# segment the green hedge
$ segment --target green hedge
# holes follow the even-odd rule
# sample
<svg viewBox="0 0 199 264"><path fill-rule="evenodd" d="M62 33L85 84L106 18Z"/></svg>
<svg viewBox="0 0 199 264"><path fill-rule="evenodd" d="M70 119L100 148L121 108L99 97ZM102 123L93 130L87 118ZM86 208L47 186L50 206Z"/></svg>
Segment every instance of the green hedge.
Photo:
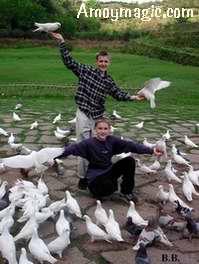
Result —
<svg viewBox="0 0 199 264"><path fill-rule="evenodd" d="M199 66L199 55L193 54L177 49L162 47L158 46L154 44L145 43L138 40L131 40L122 50L123 52L130 53L147 56L164 60L172 61L177 63L186 65Z"/></svg>

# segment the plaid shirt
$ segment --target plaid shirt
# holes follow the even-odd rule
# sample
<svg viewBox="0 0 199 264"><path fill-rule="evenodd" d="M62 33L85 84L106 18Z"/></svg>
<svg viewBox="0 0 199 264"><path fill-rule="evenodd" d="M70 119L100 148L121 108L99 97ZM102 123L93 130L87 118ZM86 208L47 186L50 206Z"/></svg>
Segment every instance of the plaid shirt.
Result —
<svg viewBox="0 0 199 264"><path fill-rule="evenodd" d="M78 77L79 81L78 86L76 93L75 98L76 103L81 111L85 113L89 117L95 119L101 117L105 111L105 107L104 107L106 96L110 95L117 100L121 101L125 101L130 100L130 96L127 92L123 91L116 85L111 76L106 73L104 74L98 69L91 66L79 63L74 60L67 49L64 43L60 43L60 50L63 61L65 65L68 69L72 70L74 74Z"/></svg>

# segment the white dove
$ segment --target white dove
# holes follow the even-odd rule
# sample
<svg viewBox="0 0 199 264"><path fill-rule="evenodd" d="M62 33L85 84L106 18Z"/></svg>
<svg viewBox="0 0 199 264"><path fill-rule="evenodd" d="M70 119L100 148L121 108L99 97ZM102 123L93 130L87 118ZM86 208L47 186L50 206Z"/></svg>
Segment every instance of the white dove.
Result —
<svg viewBox="0 0 199 264"><path fill-rule="evenodd" d="M146 81L144 88L141 89L137 94L141 96L143 96L148 100L150 101L150 106L151 108L155 108L156 107L155 100L155 92L164 88L167 88L170 84L170 82L168 81L164 81L159 78L152 78L154 79L150 79L147 83Z"/></svg>
<svg viewBox="0 0 199 264"><path fill-rule="evenodd" d="M183 165L187 165L188 167L189 163L189 162L181 156L176 153L172 153L173 160L178 164Z"/></svg>
<svg viewBox="0 0 199 264"><path fill-rule="evenodd" d="M112 116L116 119L121 120L122 118L117 112L116 110L113 110Z"/></svg>
<svg viewBox="0 0 199 264"><path fill-rule="evenodd" d="M169 140L171 136L170 134L170 130L168 129L166 133L161 136L163 137L167 140Z"/></svg>
<svg viewBox="0 0 199 264"><path fill-rule="evenodd" d="M189 169L188 174L189 178L193 184L198 186L199 188L199 170L195 171L193 170L193 166L189 165Z"/></svg>
<svg viewBox="0 0 199 264"><path fill-rule="evenodd" d="M32 123L30 127L31 130L36 129L38 126L38 121L36 121Z"/></svg>
<svg viewBox="0 0 199 264"><path fill-rule="evenodd" d="M48 187L44 181L43 182L43 177L41 176L38 181L37 189L38 187L38 189L43 195L48 194Z"/></svg>
<svg viewBox="0 0 199 264"><path fill-rule="evenodd" d="M112 209L109 209L109 216L108 220L105 225L106 232L108 233L109 239L115 240L120 242L124 241L124 240L121 235L121 232L119 224L115 219L114 214Z"/></svg>
<svg viewBox="0 0 199 264"><path fill-rule="evenodd" d="M70 131L69 129L64 129L66 130L61 129L58 127L57 126L56 131L60 134L62 134L66 136L67 135L71 132Z"/></svg>
<svg viewBox="0 0 199 264"><path fill-rule="evenodd" d="M28 240L30 239L35 228L37 229L38 227L38 223L37 223L35 218L33 215L26 223L20 231L14 238L14 241L19 241L17 240L24 239Z"/></svg>
<svg viewBox="0 0 199 264"><path fill-rule="evenodd" d="M161 167L160 162L157 160L155 160L154 163L149 166L150 169L153 170L159 170Z"/></svg>
<svg viewBox="0 0 199 264"><path fill-rule="evenodd" d="M127 218L130 217L131 217L132 221L135 225L140 225L138 226L142 225L144 226L148 225L148 221L144 220L139 214L136 210L135 207L135 205L133 201L130 201L130 205L128 210L127 213Z"/></svg>
<svg viewBox="0 0 199 264"><path fill-rule="evenodd" d="M61 120L61 113L60 113L54 118L52 123L54 124Z"/></svg>
<svg viewBox="0 0 199 264"><path fill-rule="evenodd" d="M96 240L104 240L111 243L111 240L110 242L109 237L107 233L94 223L93 223L91 219L88 215L84 215L83 218L85 219L86 223L87 232L91 238L91 241L94 242Z"/></svg>
<svg viewBox="0 0 199 264"><path fill-rule="evenodd" d="M16 253L16 249L13 237L9 232L9 231L6 225L5 225L3 229L2 234L0 237L0 250L2 257L6 259L7 260L9 264L17 264Z"/></svg>
<svg viewBox="0 0 199 264"><path fill-rule="evenodd" d="M172 164L170 159L169 161L168 159L167 164L164 170L166 176L169 182L172 180L176 181L180 183L182 182L182 180L178 178L175 174L172 169Z"/></svg>
<svg viewBox="0 0 199 264"><path fill-rule="evenodd" d="M13 120L17 122L17 121L21 121L21 119L18 114L17 115L14 111L13 114Z"/></svg>
<svg viewBox="0 0 199 264"><path fill-rule="evenodd" d="M174 153L179 155L182 156L186 156L187 154L183 152L179 151L179 149L177 149L175 144L172 144L172 148L171 151L173 155Z"/></svg>
<svg viewBox="0 0 199 264"><path fill-rule="evenodd" d="M165 159L167 159L167 150L166 141L165 143L166 138L164 136L156 142L156 148L161 151L163 152L163 156L161 156Z"/></svg>
<svg viewBox="0 0 199 264"><path fill-rule="evenodd" d="M163 186L161 185L158 186L159 190L156 196L159 201L163 203L166 203L168 201L169 197L169 192L165 191L164 190Z"/></svg>
<svg viewBox="0 0 199 264"><path fill-rule="evenodd" d="M62 234L60 234L57 238L50 242L47 246L50 252L53 253L58 254L58 255L61 259L63 251L70 243L70 236L69 238L70 231L68 230L63 230Z"/></svg>
<svg viewBox="0 0 199 264"><path fill-rule="evenodd" d="M69 231L70 233L70 225L68 221L65 217L64 215L64 211L63 209L60 211L60 215L57 221L55 226L57 234L60 236L61 236L61 234L65 231Z"/></svg>
<svg viewBox="0 0 199 264"><path fill-rule="evenodd" d="M78 217L81 218L82 216L81 210L79 205L76 200L77 199L74 199L71 195L69 191L67 191L65 192L66 196L66 207L70 210L68 211L72 214L74 214Z"/></svg>
<svg viewBox="0 0 199 264"><path fill-rule="evenodd" d="M144 125L144 121L142 121L135 125L135 127L137 127L139 129L143 128Z"/></svg>
<svg viewBox="0 0 199 264"><path fill-rule="evenodd" d="M77 123L76 122L76 117L68 121L68 123L73 124Z"/></svg>
<svg viewBox="0 0 199 264"><path fill-rule="evenodd" d="M17 103L19 104L16 104L15 109L17 110L21 108L22 108L22 104L21 103Z"/></svg>
<svg viewBox="0 0 199 264"><path fill-rule="evenodd" d="M198 191L197 193L193 184L190 180L188 175L185 171L184 173L184 176L182 188L183 193L188 201L191 202L192 200L192 193L198 196L199 196L199 195Z"/></svg>
<svg viewBox="0 0 199 264"><path fill-rule="evenodd" d="M59 133L56 129L54 132L55 137L60 140L64 139L66 136L67 135Z"/></svg>
<svg viewBox="0 0 199 264"><path fill-rule="evenodd" d="M5 132L7 131L2 128L0 128L0 135L8 136L8 132Z"/></svg>
<svg viewBox="0 0 199 264"><path fill-rule="evenodd" d="M32 237L29 243L28 247L30 251L30 252L34 257L36 259L41 263L44 261L50 262L52 264L58 261L57 260L56 258L52 257L48 248L45 243L44 243L42 239L39 238L37 231L37 229L34 229L33 232Z"/></svg>
<svg viewBox="0 0 199 264"><path fill-rule="evenodd" d="M33 264L33 262L29 261L27 257L27 253L25 248L21 248L21 254L19 260L19 264Z"/></svg>
<svg viewBox="0 0 199 264"><path fill-rule="evenodd" d="M96 223L97 225L101 225L105 226L106 222L107 224L108 218L108 217L106 212L104 208L102 207L101 202L100 200L95 201L97 202L97 204L94 214L96 219Z"/></svg>
<svg viewBox="0 0 199 264"><path fill-rule="evenodd" d="M61 27L61 23L57 22L53 23L39 23L35 22L34 25L38 28L32 31L34 32L38 31L43 32L41 31L47 32L51 32L55 31L59 28Z"/></svg>
<svg viewBox="0 0 199 264"><path fill-rule="evenodd" d="M157 145L154 143L154 144L147 141L147 138L144 138L143 144L148 147L153 148Z"/></svg>
<svg viewBox="0 0 199 264"><path fill-rule="evenodd" d="M8 144L11 144L15 142L15 138L13 133L11 133L9 138L8 139Z"/></svg>
<svg viewBox="0 0 199 264"><path fill-rule="evenodd" d="M8 182L7 181L3 181L1 184L0 189L0 199L2 199L6 192L6 187L8 184Z"/></svg>
<svg viewBox="0 0 199 264"><path fill-rule="evenodd" d="M157 171L152 169L149 169L151 168L145 165L146 164L141 164L140 160L138 159L136 159L138 166L140 171L144 173L157 173Z"/></svg>
<svg viewBox="0 0 199 264"><path fill-rule="evenodd" d="M194 208L190 208L182 199L179 198L175 192L174 188L172 184L169 184L169 200L172 204L176 205L176 202L174 201L179 201L180 205L183 207L189 208L189 209L193 209Z"/></svg>
<svg viewBox="0 0 199 264"><path fill-rule="evenodd" d="M192 148L198 148L199 146L197 145L187 137L187 135L184 136L184 141L186 145Z"/></svg>
<svg viewBox="0 0 199 264"><path fill-rule="evenodd" d="M0 225L0 233L2 233L4 227L6 224L7 229L10 230L10 229L13 225L14 224L14 220L12 214L9 212L11 212L11 208L8 212L8 214L1 220Z"/></svg>

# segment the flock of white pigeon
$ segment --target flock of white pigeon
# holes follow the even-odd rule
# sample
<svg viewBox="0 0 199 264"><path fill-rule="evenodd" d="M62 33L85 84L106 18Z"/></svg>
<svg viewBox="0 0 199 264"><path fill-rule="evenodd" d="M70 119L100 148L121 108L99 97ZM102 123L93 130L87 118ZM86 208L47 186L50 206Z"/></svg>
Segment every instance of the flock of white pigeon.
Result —
<svg viewBox="0 0 199 264"><path fill-rule="evenodd" d="M62 200L49 203L48 188L41 176L36 187L31 181L19 180L9 190L9 199L11 203L4 209L0 211L0 249L2 256L12 264L17 263L16 248L15 243L20 240L29 241L28 246L31 255L41 263L45 260L53 264L58 260L50 254L57 254L61 259L63 251L70 243L70 224L64 214L64 208L67 208L72 215L82 218L81 209L77 202L71 195L69 191L66 191L66 196ZM154 143L149 143L145 137L143 144L150 147L158 147L164 154L159 160L155 160L154 163L148 166L137 159L137 164L140 171L147 174L156 174L161 168L161 162L167 163L163 170L165 177L169 183L169 192L165 191L161 184L157 193L157 197L159 201L164 202L168 201L175 205L175 201L179 201L180 205L187 208L192 209L176 194L172 183L182 184L182 191L188 202L192 202L192 194L199 195L194 186L199 186L199 170L194 170L193 167L187 159L183 157L187 153L182 153L172 144L171 152L168 156L168 151L167 142L171 139L170 130L168 130L159 140ZM0 128L0 136L8 136L8 143L12 149L26 150L24 155L16 155L6 158L0 159L0 170L3 171L9 168L22 168L27 169L34 168L37 173L43 173L49 166L51 160L62 153L63 148L45 148L38 151L27 150L25 146L15 143L15 138L12 132L10 135L2 128ZM97 200L97 205L94 213L96 220L95 224L89 215L84 215L87 231L93 242L100 239L109 242L115 240L120 242L124 241L121 234L120 225L115 219L113 210L109 208L109 214L104 210L99 200ZM57 234L56 239L47 244L39 237L38 232L39 225L44 222L50 217L54 218L58 213L59 216L55 226ZM142 218L135 208L135 204L131 201L127 214L127 218L131 217L133 224L140 226L147 226L148 222ZM25 224L17 235L13 236L9 231L14 224L13 216L19 207L22 214L16 221ZM33 263L27 260L27 253L25 247L22 247L19 259L19 264ZM160 241L169 246L173 245L166 237L161 228L156 230L160 237ZM172 162L181 166L189 168L178 178L176 169L174 169ZM184 140L185 145L189 148L198 148L198 146L185 135ZM2 199L6 192L7 181L3 181L0 187L0 199ZM58 126L55 132L66 137L70 130L61 130ZM112 116L117 120L124 119L114 110ZM22 119L13 111L13 121L18 122ZM53 119L53 124L58 123L61 119L61 113ZM138 129L143 129L144 123L143 121L134 126ZM30 125L30 129L37 129L38 125L37 121ZM139 250L140 238L132 249ZM121 153L120 159L131 153ZM22 108L22 105L17 104L16 109ZM145 230L143 228L142 236L143 238ZM75 119L68 122L75 123ZM56 137L63 140L62 137Z"/></svg>

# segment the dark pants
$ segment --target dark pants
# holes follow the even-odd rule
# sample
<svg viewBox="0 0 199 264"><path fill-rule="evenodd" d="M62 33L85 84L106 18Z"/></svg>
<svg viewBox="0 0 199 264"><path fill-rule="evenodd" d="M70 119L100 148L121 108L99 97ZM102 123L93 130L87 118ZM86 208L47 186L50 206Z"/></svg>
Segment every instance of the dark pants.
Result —
<svg viewBox="0 0 199 264"><path fill-rule="evenodd" d="M104 175L100 176L99 176L88 185L90 191L95 197L99 197L108 196L118 190L118 184L117 182L118 178L122 176L121 191L123 194L127 194L131 193L134 187L135 162L135 160L131 157L127 157L125 158L120 160L114 164L113 165L111 171Z"/></svg>

